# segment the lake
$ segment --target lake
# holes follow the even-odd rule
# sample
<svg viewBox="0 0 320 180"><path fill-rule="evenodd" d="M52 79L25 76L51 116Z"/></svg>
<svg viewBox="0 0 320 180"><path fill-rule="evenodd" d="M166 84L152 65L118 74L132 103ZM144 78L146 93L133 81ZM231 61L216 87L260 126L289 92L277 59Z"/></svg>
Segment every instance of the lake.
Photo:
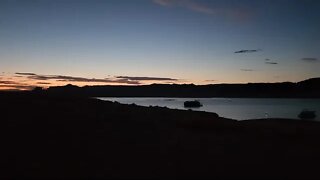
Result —
<svg viewBox="0 0 320 180"><path fill-rule="evenodd" d="M110 101L116 101L120 103L126 104L130 104L134 103L138 105L145 106L156 106L167 107L173 109L191 109L183 106L184 101L193 100L198 100L204 105L199 108L192 108L192 110L197 111L215 112L222 117L230 118L240 120L250 119L271 118L287 118L298 119L297 115L304 109L312 110L316 111L317 116L316 119L320 121L320 99L289 99L267 98L139 98L111 98L107 98L103 97L98 99Z"/></svg>

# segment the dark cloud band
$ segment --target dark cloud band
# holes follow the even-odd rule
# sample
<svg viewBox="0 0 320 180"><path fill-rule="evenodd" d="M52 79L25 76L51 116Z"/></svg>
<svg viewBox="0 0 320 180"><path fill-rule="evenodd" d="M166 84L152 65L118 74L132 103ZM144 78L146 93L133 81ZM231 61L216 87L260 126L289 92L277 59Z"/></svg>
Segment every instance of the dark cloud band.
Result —
<svg viewBox="0 0 320 180"><path fill-rule="evenodd" d="M233 53L252 53L262 51L261 49L254 49L252 50L242 50L236 51Z"/></svg>
<svg viewBox="0 0 320 180"><path fill-rule="evenodd" d="M265 62L265 64L277 65L279 63L275 62Z"/></svg>
<svg viewBox="0 0 320 180"><path fill-rule="evenodd" d="M140 77L124 76L117 76L116 78L120 79L124 79L138 81L178 81L178 79L171 78L155 77Z"/></svg>
<svg viewBox="0 0 320 180"><path fill-rule="evenodd" d="M118 76L114 78L110 78L100 79L92 78L76 77L72 76L56 75L40 75L33 73L15 73L19 75L27 76L27 78L34 80L44 81L51 80L69 82L79 82L98 83L116 83L123 84L138 85L142 83L141 81L178 81L178 79L171 78L155 77L142 77L122 76Z"/></svg>
<svg viewBox="0 0 320 180"><path fill-rule="evenodd" d="M26 76L33 75L37 75L34 73L26 73L22 72L18 72L14 74L21 75L28 75Z"/></svg>
<svg viewBox="0 0 320 180"><path fill-rule="evenodd" d="M314 62L319 60L316 58L303 58L300 60L307 62Z"/></svg>

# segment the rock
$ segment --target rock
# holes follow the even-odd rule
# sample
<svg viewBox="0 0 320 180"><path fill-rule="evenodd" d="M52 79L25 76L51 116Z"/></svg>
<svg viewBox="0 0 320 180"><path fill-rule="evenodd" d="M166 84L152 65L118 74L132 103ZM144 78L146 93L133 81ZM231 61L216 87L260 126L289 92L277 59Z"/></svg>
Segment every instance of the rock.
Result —
<svg viewBox="0 0 320 180"><path fill-rule="evenodd" d="M185 101L184 103L184 107L188 108L191 107L199 107L203 106L199 101L195 100L193 101Z"/></svg>

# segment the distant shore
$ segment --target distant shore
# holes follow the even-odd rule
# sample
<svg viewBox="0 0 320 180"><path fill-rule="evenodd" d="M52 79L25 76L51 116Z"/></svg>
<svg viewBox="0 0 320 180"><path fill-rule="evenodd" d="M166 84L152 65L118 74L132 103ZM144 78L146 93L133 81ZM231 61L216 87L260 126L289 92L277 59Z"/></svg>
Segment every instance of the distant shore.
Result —
<svg viewBox="0 0 320 180"><path fill-rule="evenodd" d="M202 178L200 177L231 179L251 178L256 179L272 179L276 178L297 179L320 178L315 165L320 161L320 123L312 121L301 121L286 119L267 119L239 121L220 117L214 113L199 112L184 110L175 110L159 107L143 107L135 105L126 105L84 97L50 96L43 94L21 93L13 93L4 95L0 93L2 146L0 178L157 178Z"/></svg>
<svg viewBox="0 0 320 180"><path fill-rule="evenodd" d="M119 86L107 85L78 87L70 84L65 86L50 87L44 92L50 94L59 95L95 97L185 97L202 98L214 97L237 98L320 98L320 78L307 79L307 80L295 83L290 82L274 83L259 83L237 84L218 84L204 85L182 84L156 84L146 85L124 86Z"/></svg>

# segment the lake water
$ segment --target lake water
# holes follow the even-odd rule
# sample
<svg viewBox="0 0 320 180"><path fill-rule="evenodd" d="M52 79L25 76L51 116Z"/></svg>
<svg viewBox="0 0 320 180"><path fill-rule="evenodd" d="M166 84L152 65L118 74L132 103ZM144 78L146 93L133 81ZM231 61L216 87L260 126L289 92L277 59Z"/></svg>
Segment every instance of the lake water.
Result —
<svg viewBox="0 0 320 180"><path fill-rule="evenodd" d="M204 105L199 108L192 108L192 110L199 111L215 112L220 116L240 120L250 119L265 118L289 118L298 119L297 115L304 109L312 110L316 111L316 120L320 121L320 99L284 99L262 98L97 98L102 100L115 101L125 104L130 104L134 103L138 105L145 106L156 106L167 107L173 109L186 109L183 105L184 101L193 100L198 100Z"/></svg>

